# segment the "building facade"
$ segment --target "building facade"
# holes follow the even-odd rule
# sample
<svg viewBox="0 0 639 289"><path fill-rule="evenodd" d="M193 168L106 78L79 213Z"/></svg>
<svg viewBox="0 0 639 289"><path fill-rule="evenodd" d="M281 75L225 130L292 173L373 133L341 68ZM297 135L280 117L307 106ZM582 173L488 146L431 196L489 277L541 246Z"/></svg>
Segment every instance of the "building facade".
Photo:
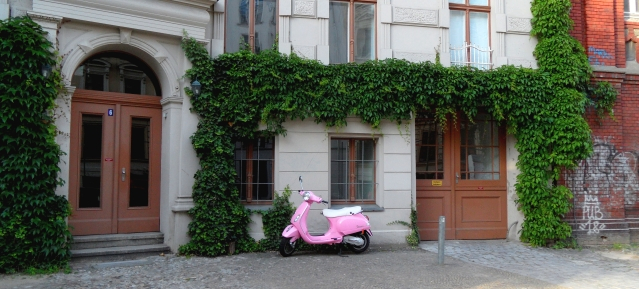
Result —
<svg viewBox="0 0 639 289"><path fill-rule="evenodd" d="M199 122L184 91L192 81L183 77L190 65L179 45L185 32L206 46L212 57L244 48L259 52L277 45L280 52L317 60L327 65L378 59L397 58L415 62L440 60L443 65L469 65L484 69L512 65L537 68L533 52L537 40L529 35L531 27L530 1L524 0L179 0L103 1L99 0L0 0L0 17L28 15L46 30L62 58L62 71L68 89L58 100L57 125L61 133L57 140L67 154L61 158L61 177L67 182L56 192L69 198L74 211L69 221L75 235L120 234L135 232L163 232L166 244L174 250L188 241L187 228L190 218L187 212L193 205L191 190L199 164L190 140ZM349 119L349 126L336 130L309 120L284 123L288 135L236 142L235 157L238 189L243 203L250 208L268 208L275 192L283 191L286 185L296 191L298 175L304 176L304 186L330 202L331 207L361 205L370 217L375 243L402 243L408 232L406 227L387 224L396 220L409 221L410 209L416 205L422 239L436 239L438 216L445 216L447 221L446 237L450 239L493 239L516 238L523 219L515 204L516 160L515 139L487 115L480 114L474 123L463 119L442 128L428 112L416 114L410 124L401 127L384 121L376 131L356 118ZM309 217L310 230L323 231L327 225L318 208ZM250 232L257 240L263 237L260 216L254 214ZM294 196L290 199L297 204L302 198Z"/></svg>
<svg viewBox="0 0 639 289"><path fill-rule="evenodd" d="M593 68L595 81L609 81L619 93L614 110L614 120L599 120L593 110L589 110L587 115L593 132L594 150L592 157L582 162L575 171L566 173L565 181L574 194L574 209L565 217L572 225L574 234L584 244L638 243L639 239L639 133L637 127L639 110L637 92L639 88L639 66L636 45L639 33L639 5L635 0L625 1L599 0L594 1L572 0L571 18L576 22L572 35L581 42L587 52L590 63Z"/></svg>

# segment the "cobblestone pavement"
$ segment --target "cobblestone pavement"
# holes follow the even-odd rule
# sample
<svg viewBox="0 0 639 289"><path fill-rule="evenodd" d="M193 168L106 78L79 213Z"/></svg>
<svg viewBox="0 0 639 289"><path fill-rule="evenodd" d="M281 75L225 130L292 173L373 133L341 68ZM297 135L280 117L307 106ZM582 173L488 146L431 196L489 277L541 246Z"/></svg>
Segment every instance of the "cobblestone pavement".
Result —
<svg viewBox="0 0 639 289"><path fill-rule="evenodd" d="M188 258L171 254L121 262L72 262L72 273L33 276L17 275L0 275L0 289L11 288L53 289L62 288L297 288L544 288L639 288L639 256L616 251L570 250L557 250L542 248L531 248L518 242L494 241L446 241L446 257L444 266L437 265L437 242L423 242L420 250L401 246L372 246L368 252L359 255L347 254L347 258L338 257L334 252L296 252L292 257L282 258L277 252L255 253L210 258L196 257Z"/></svg>
<svg viewBox="0 0 639 289"><path fill-rule="evenodd" d="M69 274L62 273L40 276L28 276L20 275L0 276L0 288L31 288L35 289L80 288L294 288L480 288L564 288L543 281L504 271L477 265L449 258L443 266L436 265L437 255L420 249L376 247L372 247L369 251L359 255L349 254L347 258L338 257L334 252L296 252L292 257L284 258L273 252L244 254L211 258L167 256L157 256L125 263L80 264L76 262L72 263L74 270ZM114 264L120 264L114 268L110 266Z"/></svg>
<svg viewBox="0 0 639 289"><path fill-rule="evenodd" d="M503 240L492 240L488 241L445 241L445 256L455 258L459 260L522 275L565 287L574 288L639 288L639 255L635 252L626 252L601 248L577 250L567 249L558 250L547 248L533 248L519 242L507 242ZM422 242L421 248L434 253L438 253L438 242Z"/></svg>

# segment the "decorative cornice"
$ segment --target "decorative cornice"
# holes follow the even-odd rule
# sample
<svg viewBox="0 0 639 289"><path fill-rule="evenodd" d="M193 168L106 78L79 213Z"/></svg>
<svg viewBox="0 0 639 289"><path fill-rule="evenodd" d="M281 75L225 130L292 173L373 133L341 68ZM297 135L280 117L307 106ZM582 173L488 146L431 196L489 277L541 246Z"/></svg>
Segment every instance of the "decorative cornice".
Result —
<svg viewBox="0 0 639 289"><path fill-rule="evenodd" d="M164 106L171 104L179 104L179 105L183 104L183 97L179 96L174 96L170 97L166 97L161 99L160 103L163 107Z"/></svg>
<svg viewBox="0 0 639 289"><path fill-rule="evenodd" d="M129 28L138 31L146 31L177 36L183 36L185 29L189 35L198 39L203 39L211 17L208 11L197 5L187 5L184 1L191 3L201 2L205 0L181 0L160 1L152 0L111 0L107 1L101 0L33 0L33 11L40 14L45 13L61 18L113 26Z"/></svg>
<svg viewBox="0 0 639 289"><path fill-rule="evenodd" d="M439 11L435 10L417 9L411 8L393 7L393 23L403 23L408 24L417 25L438 26L438 21Z"/></svg>
<svg viewBox="0 0 639 289"><path fill-rule="evenodd" d="M62 17L55 16L31 11L28 11L27 14L32 20L37 21L43 21L58 24L60 24L62 20Z"/></svg>
<svg viewBox="0 0 639 289"><path fill-rule="evenodd" d="M183 3L192 6L207 9L209 9L219 1L215 0L170 0L173 2Z"/></svg>

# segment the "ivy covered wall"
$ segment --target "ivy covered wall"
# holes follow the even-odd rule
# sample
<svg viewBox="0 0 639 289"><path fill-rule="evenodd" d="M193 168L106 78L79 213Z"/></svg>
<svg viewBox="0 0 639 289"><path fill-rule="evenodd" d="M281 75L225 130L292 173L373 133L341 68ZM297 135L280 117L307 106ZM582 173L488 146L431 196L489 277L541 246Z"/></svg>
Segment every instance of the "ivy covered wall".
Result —
<svg viewBox="0 0 639 289"><path fill-rule="evenodd" d="M70 213L68 202L64 197L55 194L55 188L63 182L58 176L61 151L55 141L56 130L51 115L55 100L62 87L60 74L54 69L53 74L47 78L42 74L41 69L44 65L55 67L56 61L51 44L45 37L45 33L40 26L27 17L10 19L0 22L0 151L0 163L0 273L18 271L30 268L46 270L53 270L66 265L70 257L69 243L71 236L65 219Z"/></svg>
<svg viewBox="0 0 639 289"><path fill-rule="evenodd" d="M517 176L517 203L525 218L520 239L535 245L544 245L550 241L567 239L571 234L571 228L561 219L570 207L571 192L564 186L555 184L562 170L574 168L578 161L587 157L593 151L589 127L583 116L587 106L594 105L600 116L610 110L615 101L616 91L607 83L590 84L591 69L583 47L569 35L572 24L569 14L571 5L569 0L536 0L531 3L533 29L531 34L539 40L535 53L540 69L534 70L520 67L506 66L487 71L464 67L444 67L436 63L411 63L394 59L367 62L363 64L322 65L318 62L280 54L274 50L255 54L245 51L211 59L206 50L193 39L185 38L183 47L193 67L186 75L191 79L199 79L203 87L202 95L192 99L193 109L202 118L192 139L202 167L196 176L193 195L196 206L190 212L194 219L188 228L192 241L181 248L181 252L211 255L223 254L226 243L233 239L241 242L240 250L249 250L251 241L246 232L248 214L240 203L234 183L233 140L258 134L286 134L283 123L288 120L310 118L329 127L345 126L347 116L357 116L375 130L384 118L402 124L410 121L411 113L421 109L434 109L440 122L460 111L472 119L480 106L504 123L517 140L516 147L520 154L517 165L521 173ZM259 123L266 123L267 130L258 133Z"/></svg>

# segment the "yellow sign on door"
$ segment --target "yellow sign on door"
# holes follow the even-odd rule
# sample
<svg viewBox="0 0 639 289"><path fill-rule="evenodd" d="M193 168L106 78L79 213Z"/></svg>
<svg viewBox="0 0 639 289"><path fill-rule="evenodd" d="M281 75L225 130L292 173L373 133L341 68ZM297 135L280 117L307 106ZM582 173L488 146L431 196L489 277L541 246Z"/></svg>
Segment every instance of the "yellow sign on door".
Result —
<svg viewBox="0 0 639 289"><path fill-rule="evenodd" d="M440 180L432 180L432 186L442 186L442 181Z"/></svg>

